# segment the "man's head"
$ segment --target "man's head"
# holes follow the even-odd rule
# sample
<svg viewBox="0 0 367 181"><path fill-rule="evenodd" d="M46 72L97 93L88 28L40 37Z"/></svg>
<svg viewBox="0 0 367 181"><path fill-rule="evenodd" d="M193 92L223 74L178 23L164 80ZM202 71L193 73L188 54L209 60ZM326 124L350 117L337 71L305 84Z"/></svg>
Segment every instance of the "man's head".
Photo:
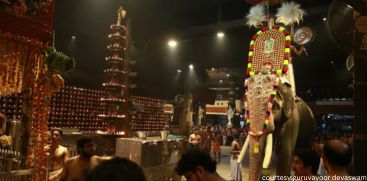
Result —
<svg viewBox="0 0 367 181"><path fill-rule="evenodd" d="M62 134L63 136L63 131L59 128L52 128L50 132L51 133L52 143L59 143L61 140Z"/></svg>
<svg viewBox="0 0 367 181"><path fill-rule="evenodd" d="M294 171L296 176L300 176L317 175L317 170L319 165L320 159L320 158L315 151L311 150L299 150L295 152L293 156L292 168Z"/></svg>
<svg viewBox="0 0 367 181"><path fill-rule="evenodd" d="M146 181L146 178L143 172L142 168L135 163L125 158L116 157L112 159L104 161L99 165L90 173L88 175L86 179L86 181L106 181L104 180L113 181L118 181L122 180L133 181Z"/></svg>
<svg viewBox="0 0 367 181"><path fill-rule="evenodd" d="M339 139L333 139L326 141L326 142L323 148L323 157L322 157L326 167L342 168L346 168L349 164L351 162L352 154L352 150L350 146L346 143L343 141Z"/></svg>
<svg viewBox="0 0 367 181"><path fill-rule="evenodd" d="M233 138L234 140L238 140L239 139L239 135L240 134L237 133L233 134Z"/></svg>
<svg viewBox="0 0 367 181"><path fill-rule="evenodd" d="M199 134L199 129L197 128L194 129L194 134Z"/></svg>
<svg viewBox="0 0 367 181"><path fill-rule="evenodd" d="M82 137L77 140L77 149L80 155L86 157L90 157L94 156L96 149L96 145L92 138L88 137Z"/></svg>
<svg viewBox="0 0 367 181"><path fill-rule="evenodd" d="M207 133L211 133L211 127L207 127L206 130Z"/></svg>
<svg viewBox="0 0 367 181"><path fill-rule="evenodd" d="M176 169L175 169L179 176L180 175L184 175L185 178L189 181L200 181L205 180L205 179L208 175L209 174L215 174L216 172L216 162L211 159L210 155L203 151L195 149L193 149L183 154L181 158L177 164Z"/></svg>

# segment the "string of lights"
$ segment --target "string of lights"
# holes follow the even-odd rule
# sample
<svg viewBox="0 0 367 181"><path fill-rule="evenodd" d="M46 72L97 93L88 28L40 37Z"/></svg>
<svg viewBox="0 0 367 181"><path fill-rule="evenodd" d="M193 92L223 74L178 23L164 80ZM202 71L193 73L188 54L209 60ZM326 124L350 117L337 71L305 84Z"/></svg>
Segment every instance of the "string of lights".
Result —
<svg viewBox="0 0 367 181"><path fill-rule="evenodd" d="M50 100L50 108L49 123L48 121L50 127L69 128L74 128L78 129L82 131L89 131L102 130L106 129L107 123L97 116L106 110L106 103L98 101L107 95L104 91L87 89L67 86L65 86L61 91L53 94Z"/></svg>
<svg viewBox="0 0 367 181"><path fill-rule="evenodd" d="M132 101L133 99L135 104L134 107L135 107L132 115L132 119L131 121L133 126L132 130L137 131L161 131L165 125L166 123L167 118L167 114L164 113L164 104L166 101L158 99L146 97L138 96L132 96Z"/></svg>

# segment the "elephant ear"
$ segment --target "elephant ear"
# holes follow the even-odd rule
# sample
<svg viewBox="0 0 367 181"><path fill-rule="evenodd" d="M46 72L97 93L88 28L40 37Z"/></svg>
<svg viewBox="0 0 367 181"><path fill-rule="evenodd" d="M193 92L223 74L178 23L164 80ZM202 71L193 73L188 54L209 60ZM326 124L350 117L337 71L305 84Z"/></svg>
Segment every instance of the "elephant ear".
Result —
<svg viewBox="0 0 367 181"><path fill-rule="evenodd" d="M279 94L281 99L283 99L283 109L282 107L283 112L287 119L291 116L295 107L295 101L293 92L291 88L291 85L287 83L282 83L279 87Z"/></svg>

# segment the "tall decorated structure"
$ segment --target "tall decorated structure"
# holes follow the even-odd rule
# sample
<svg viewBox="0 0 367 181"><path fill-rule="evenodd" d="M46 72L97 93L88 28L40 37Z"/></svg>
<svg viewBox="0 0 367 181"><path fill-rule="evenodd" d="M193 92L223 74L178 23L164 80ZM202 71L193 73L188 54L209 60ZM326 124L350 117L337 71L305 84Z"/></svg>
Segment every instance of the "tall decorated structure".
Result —
<svg viewBox="0 0 367 181"><path fill-rule="evenodd" d="M53 47L53 29L55 0L38 0L26 1L20 0L18 1L0 1L0 98L1 102L0 119L2 123L1 134L1 155L0 162L2 169L0 176L0 180L30 180L34 181L47 180L47 156L44 148L48 142L47 126L47 122L49 115L49 98L54 92L58 92L63 85L64 81L61 75L74 68L74 59L73 59L58 51Z"/></svg>
<svg viewBox="0 0 367 181"><path fill-rule="evenodd" d="M130 71L130 66L133 62L128 60L129 44L126 12L121 6L118 11L117 22L110 26L110 33L108 36L109 41L107 45L109 52L108 56L105 58L106 64L104 71L106 79L102 85L106 92L106 96L100 99L100 100L106 107L105 111L101 114L97 115L107 123L106 130L108 134L113 134L128 135L130 128L129 124L130 116L130 110L128 105L129 93L129 87L134 87L129 82L129 76L134 76L136 73Z"/></svg>

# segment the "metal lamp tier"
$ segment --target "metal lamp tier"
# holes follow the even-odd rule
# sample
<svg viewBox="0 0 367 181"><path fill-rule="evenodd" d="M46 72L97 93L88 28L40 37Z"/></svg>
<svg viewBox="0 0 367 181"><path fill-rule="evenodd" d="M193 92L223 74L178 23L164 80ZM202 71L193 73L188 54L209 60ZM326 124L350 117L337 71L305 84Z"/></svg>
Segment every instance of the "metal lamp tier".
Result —
<svg viewBox="0 0 367 181"><path fill-rule="evenodd" d="M106 131L109 133L123 132L128 134L129 130L129 108L126 100L128 100L129 96L128 92L129 84L129 70L130 70L128 58L128 32L126 20L125 16L126 14L122 7L118 10L118 16L116 24L112 24L110 27L110 32L108 35L109 43L107 44L107 48L109 51L109 55L105 57L106 67L104 70L104 72L106 79L102 84L107 94L106 97L101 98L99 102L103 102L106 106L106 111L97 116L107 122L107 126Z"/></svg>

